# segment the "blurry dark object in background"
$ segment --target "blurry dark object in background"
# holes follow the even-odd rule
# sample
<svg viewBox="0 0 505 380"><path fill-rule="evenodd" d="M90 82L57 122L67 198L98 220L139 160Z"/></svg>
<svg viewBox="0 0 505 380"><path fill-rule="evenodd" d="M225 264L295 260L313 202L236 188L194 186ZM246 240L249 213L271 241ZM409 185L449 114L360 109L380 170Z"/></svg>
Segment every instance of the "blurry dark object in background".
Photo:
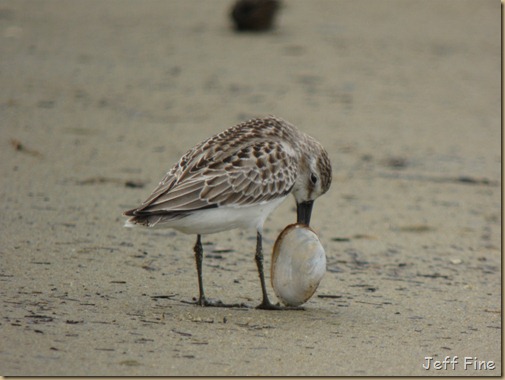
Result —
<svg viewBox="0 0 505 380"><path fill-rule="evenodd" d="M265 31L271 29L273 26L276 14L280 6L280 0L237 0L232 8L231 16L235 24L235 29L239 31Z"/></svg>

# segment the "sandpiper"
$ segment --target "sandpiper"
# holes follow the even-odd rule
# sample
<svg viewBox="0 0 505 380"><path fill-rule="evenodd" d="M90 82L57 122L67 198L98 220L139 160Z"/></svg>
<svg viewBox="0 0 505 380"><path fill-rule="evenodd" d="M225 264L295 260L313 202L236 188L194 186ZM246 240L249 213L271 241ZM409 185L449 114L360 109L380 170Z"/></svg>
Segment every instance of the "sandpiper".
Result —
<svg viewBox="0 0 505 380"><path fill-rule="evenodd" d="M130 217L125 226L139 226L172 228L184 233L197 235L194 251L198 277L199 291L198 304L202 306L228 306L219 301L213 301L205 297L202 275L203 252L200 236L238 228L255 228L257 235L255 258L262 287L262 301L258 309L279 309L269 301L265 284L263 267L262 232L265 219L290 193L294 196L297 206L297 223L309 225L314 200L327 191L331 185L332 173L331 164L327 153L320 143L285 120L273 116L243 122L207 139L185 153L163 178L155 190L139 207L127 211L123 214Z"/></svg>

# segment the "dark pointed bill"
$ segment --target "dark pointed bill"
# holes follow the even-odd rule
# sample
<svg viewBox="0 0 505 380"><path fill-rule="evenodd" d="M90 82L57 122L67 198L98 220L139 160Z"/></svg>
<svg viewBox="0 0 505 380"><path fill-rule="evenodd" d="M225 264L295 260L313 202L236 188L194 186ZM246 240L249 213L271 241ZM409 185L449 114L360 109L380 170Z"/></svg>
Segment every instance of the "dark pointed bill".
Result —
<svg viewBox="0 0 505 380"><path fill-rule="evenodd" d="M299 223L304 224L308 226L310 225L310 221L313 204L315 202L311 201L305 201L307 202L302 202L297 204L297 223Z"/></svg>

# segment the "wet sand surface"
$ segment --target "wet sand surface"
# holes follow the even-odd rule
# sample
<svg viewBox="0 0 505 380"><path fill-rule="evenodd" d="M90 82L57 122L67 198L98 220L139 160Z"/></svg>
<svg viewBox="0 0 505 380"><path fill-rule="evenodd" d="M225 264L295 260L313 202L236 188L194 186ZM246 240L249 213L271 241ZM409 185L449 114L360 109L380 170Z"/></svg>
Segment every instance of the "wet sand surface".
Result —
<svg viewBox="0 0 505 380"><path fill-rule="evenodd" d="M0 374L11 375L500 375L501 367L500 7L497 1L286 1L273 31L257 34L233 32L227 16L231 1L180 1L0 1L0 163L2 217L0 221ZM208 297L249 304L251 309L202 308L185 303L198 294L192 249L195 238L168 230L124 229L122 212L144 200L172 164L189 148L207 137L247 118L271 114L285 118L325 144L333 163L333 186L315 205L312 222L326 250L328 271L315 295L305 305L305 311L262 311L251 308L260 302L261 292L254 259L255 231L234 231L205 236L204 281ZM295 220L294 201L290 198L267 220L264 237L265 265L268 270L273 242L284 227ZM427 357L442 360L458 360L443 369L423 369ZM276 298L269 283L270 299Z"/></svg>

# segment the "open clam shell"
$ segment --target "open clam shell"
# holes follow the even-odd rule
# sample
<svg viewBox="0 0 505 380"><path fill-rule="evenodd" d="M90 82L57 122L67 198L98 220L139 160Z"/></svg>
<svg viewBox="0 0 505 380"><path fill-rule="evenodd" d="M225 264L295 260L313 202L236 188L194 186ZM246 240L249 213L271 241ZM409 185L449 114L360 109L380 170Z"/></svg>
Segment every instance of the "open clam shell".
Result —
<svg viewBox="0 0 505 380"><path fill-rule="evenodd" d="M317 235L310 227L302 224L290 224L282 231L274 244L271 267L271 283L276 295L281 302L288 306L298 306L306 302L315 292L326 271L326 257L325 252Z"/></svg>

